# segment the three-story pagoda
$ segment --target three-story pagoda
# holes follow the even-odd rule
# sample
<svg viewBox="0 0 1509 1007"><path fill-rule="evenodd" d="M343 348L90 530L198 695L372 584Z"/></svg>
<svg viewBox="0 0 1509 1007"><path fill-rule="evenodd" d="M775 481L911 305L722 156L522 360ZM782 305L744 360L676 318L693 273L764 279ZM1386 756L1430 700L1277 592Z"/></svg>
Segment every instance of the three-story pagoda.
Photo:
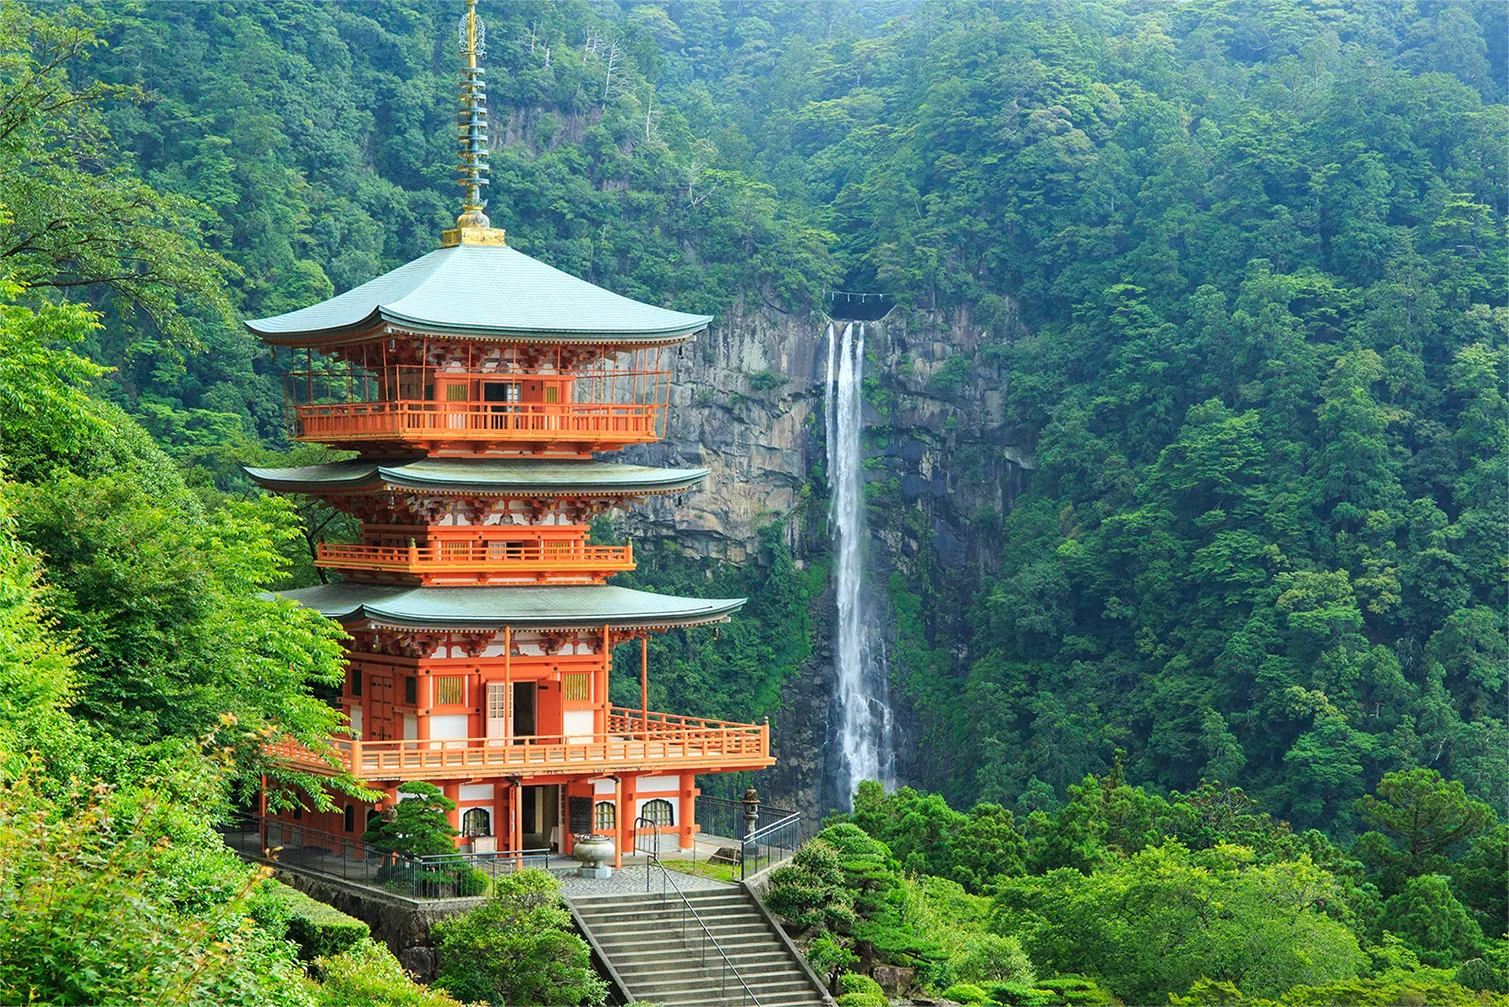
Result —
<svg viewBox="0 0 1509 1007"><path fill-rule="evenodd" d="M462 28L463 73L459 122L464 210L437 250L326 302L246 324L264 342L293 350L295 365L287 380L291 437L358 453L353 460L294 469L248 469L269 490L315 495L361 521L359 544L318 546L317 565L338 572L338 581L285 594L341 623L353 637L341 703L356 738L333 740L344 769L388 795L376 808L337 796L337 811L301 813L304 828L358 836L407 780L429 780L457 804L453 824L475 852L551 848L570 853L571 834L594 830L617 838L620 853L632 851L635 821L647 819L686 848L692 843L697 774L757 769L771 765L768 726L672 715L648 710L647 638L654 632L726 621L744 600L682 598L610 586L612 574L634 568L633 547L588 544L591 517L654 495L681 494L706 479L707 469L660 469L593 458L664 436L669 393L668 352L704 331L710 319L634 302L510 249L485 214L486 109L473 0ZM608 701L613 648L639 640L639 707L619 708ZM304 770L330 774L332 767L313 753L288 745L279 756Z"/></svg>

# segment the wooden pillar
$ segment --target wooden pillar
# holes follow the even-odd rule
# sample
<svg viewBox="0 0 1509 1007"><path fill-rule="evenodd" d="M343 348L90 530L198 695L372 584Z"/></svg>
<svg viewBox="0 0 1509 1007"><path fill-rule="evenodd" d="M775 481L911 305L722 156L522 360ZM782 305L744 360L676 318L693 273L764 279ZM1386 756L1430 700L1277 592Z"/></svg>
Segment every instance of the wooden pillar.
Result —
<svg viewBox="0 0 1509 1007"><path fill-rule="evenodd" d="M504 730L505 743L511 743L513 733L511 704L512 700L511 655L512 646L511 633L511 627L506 626L504 633L504 687L503 708Z"/></svg>
<svg viewBox="0 0 1509 1007"><path fill-rule="evenodd" d="M614 868L622 868L622 855L624 843L626 813L624 803L624 792L623 781L621 777L614 777L615 826L615 845Z"/></svg>
<svg viewBox="0 0 1509 1007"><path fill-rule="evenodd" d="M454 781L441 784L442 795L454 803L459 803L459 784ZM459 830L460 824L460 812L459 807L453 807L445 813L451 828ZM459 846L461 837L454 837L455 844Z"/></svg>
<svg viewBox="0 0 1509 1007"><path fill-rule="evenodd" d="M606 740L609 726L608 712L609 708L608 692L609 686L609 673L611 657L611 640L609 627L605 625L602 632L601 653L601 660L599 668L595 673L595 684L593 714L595 740Z"/></svg>
<svg viewBox="0 0 1509 1007"><path fill-rule="evenodd" d="M691 849L694 844L693 836L696 830L695 815L695 798L700 792L695 785L695 774L683 772L680 776L680 795L677 821L679 840L679 848L683 850Z"/></svg>
<svg viewBox="0 0 1509 1007"><path fill-rule="evenodd" d="M511 850L517 853L523 849L522 828L522 781L515 780L510 783L510 819L509 842ZM515 870L521 866L521 860L515 857Z"/></svg>

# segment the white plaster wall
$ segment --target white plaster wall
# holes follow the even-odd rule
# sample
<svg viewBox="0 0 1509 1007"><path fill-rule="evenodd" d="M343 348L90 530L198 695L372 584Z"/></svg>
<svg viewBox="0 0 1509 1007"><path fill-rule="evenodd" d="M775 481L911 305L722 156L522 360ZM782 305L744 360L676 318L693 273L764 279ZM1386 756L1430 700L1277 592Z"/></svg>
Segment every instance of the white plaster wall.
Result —
<svg viewBox="0 0 1509 1007"><path fill-rule="evenodd" d="M468 737L468 725L469 717L465 714L447 714L429 716L430 739L435 740L462 740Z"/></svg>

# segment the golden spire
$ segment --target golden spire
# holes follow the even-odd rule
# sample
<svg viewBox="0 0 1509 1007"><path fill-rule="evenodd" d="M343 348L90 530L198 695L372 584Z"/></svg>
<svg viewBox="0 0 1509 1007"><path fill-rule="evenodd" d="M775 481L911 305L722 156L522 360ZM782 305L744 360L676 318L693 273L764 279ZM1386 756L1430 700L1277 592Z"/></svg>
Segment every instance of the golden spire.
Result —
<svg viewBox="0 0 1509 1007"><path fill-rule="evenodd" d="M476 14L476 0L467 0L467 9L457 28L463 62L458 111L459 183L464 191L462 212L457 219L456 228L442 232L442 247L449 247L461 244L504 245L505 230L491 227L491 221L484 211L486 204L481 191L489 184L488 172L487 118L485 72L479 65L479 57L485 54L485 24Z"/></svg>

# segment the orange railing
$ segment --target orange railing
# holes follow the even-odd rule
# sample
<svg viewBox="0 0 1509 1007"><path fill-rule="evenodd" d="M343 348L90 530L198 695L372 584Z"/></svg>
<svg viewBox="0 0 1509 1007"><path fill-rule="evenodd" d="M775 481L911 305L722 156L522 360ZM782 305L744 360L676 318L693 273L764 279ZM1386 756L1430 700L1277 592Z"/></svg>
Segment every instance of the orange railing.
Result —
<svg viewBox="0 0 1509 1007"><path fill-rule="evenodd" d="M367 545L323 544L318 545L316 565L323 567L382 570L422 575L483 572L508 573L562 572L569 573L622 571L634 568L632 544L623 546L587 545L581 542L451 541L394 547Z"/></svg>
<svg viewBox="0 0 1509 1007"><path fill-rule="evenodd" d="M424 441L446 439L481 441L579 441L626 443L652 441L659 437L665 404L553 403L492 403L398 400L301 405L293 407L294 435L297 440L324 441L403 439Z"/></svg>
<svg viewBox="0 0 1509 1007"><path fill-rule="evenodd" d="M607 734L587 736L541 736L419 741L355 741L333 738L331 743L343 768L359 778L374 780L440 778L498 772L544 774L663 768L758 768L771 763L768 726L672 717L652 712L649 729L645 731L642 713L613 709L609 724L640 727L638 731L610 729ZM303 746L286 742L268 748L272 755L308 771L330 773L330 765Z"/></svg>

